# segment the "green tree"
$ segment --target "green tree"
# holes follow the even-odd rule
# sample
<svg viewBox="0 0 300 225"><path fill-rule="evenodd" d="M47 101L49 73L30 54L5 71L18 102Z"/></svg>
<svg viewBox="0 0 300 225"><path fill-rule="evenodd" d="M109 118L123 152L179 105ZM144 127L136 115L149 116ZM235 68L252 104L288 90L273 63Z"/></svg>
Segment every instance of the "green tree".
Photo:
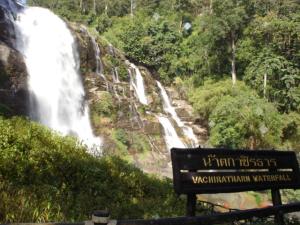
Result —
<svg viewBox="0 0 300 225"><path fill-rule="evenodd" d="M163 19L156 20L152 19L147 23L141 23L139 18L135 18L134 22L130 25L122 35L122 39L124 44L123 48L126 53L129 57L134 59L148 66L160 71L162 75L168 78L169 73L168 72L171 65L170 61L174 58L179 54L179 46L181 39L181 35L176 31L174 27L175 25Z"/></svg>
<svg viewBox="0 0 300 225"><path fill-rule="evenodd" d="M191 101L196 114L205 121L207 121L210 135L209 142L214 146L232 148L247 148L251 149L262 148L271 148L280 147L282 130L284 126L282 122L282 118L272 103L269 103L265 100L258 97L256 93L247 86L242 81L237 81L236 85L232 87L232 81L228 79L216 82L213 80L206 81L203 86L189 89L189 101Z"/></svg>
<svg viewBox="0 0 300 225"><path fill-rule="evenodd" d="M260 95L275 103L280 111L285 112L289 112L295 110L299 111L300 103L300 72L298 68L291 62L286 59L282 56L279 56L271 52L267 49L265 49L250 63L245 72L245 81L257 90Z"/></svg>
<svg viewBox="0 0 300 225"><path fill-rule="evenodd" d="M213 54L217 53L218 60L222 65L226 64L230 64L230 70L232 77L232 81L234 85L237 79L236 70L236 43L238 40L245 25L248 21L248 16L246 13L246 5L245 1L233 0L227 0L223 1L219 0L214 0L211 7L212 7L210 11L204 14L204 16L200 18L202 22L201 23L201 29L205 32L201 35L204 42L208 42L210 47L206 50L206 54ZM227 71L223 69L223 73L227 73ZM221 55L219 51L223 52Z"/></svg>
<svg viewBox="0 0 300 225"><path fill-rule="evenodd" d="M212 145L216 146L236 149L236 148L259 149L267 149L279 147L281 143L281 134L283 126L281 118L279 114L273 105L248 93L240 93L237 97L227 96L222 98L210 117L210 136L209 140Z"/></svg>
<svg viewBox="0 0 300 225"><path fill-rule="evenodd" d="M273 12L271 12L263 17L256 17L245 30L245 41L249 43L249 38L252 42L252 46L255 47L258 51L265 48L272 49L276 54L281 55L293 62L299 65L299 49L300 35L298 31L299 30L300 22L297 17L293 18L284 17L282 18L278 17L278 15ZM246 50L245 48L240 51Z"/></svg>

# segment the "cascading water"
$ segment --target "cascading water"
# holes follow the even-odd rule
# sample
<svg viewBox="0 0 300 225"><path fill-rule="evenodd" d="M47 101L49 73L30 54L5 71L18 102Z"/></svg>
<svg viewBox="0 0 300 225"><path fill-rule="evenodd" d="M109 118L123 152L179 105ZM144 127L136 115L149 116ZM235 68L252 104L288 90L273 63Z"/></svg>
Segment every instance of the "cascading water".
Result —
<svg viewBox="0 0 300 225"><path fill-rule="evenodd" d="M165 134L165 139L167 146L168 149L170 149L174 147L180 148L184 148L186 147L182 141L181 141L176 132L172 124L168 118L166 117L161 116L157 116L158 119L162 126L163 126Z"/></svg>
<svg viewBox="0 0 300 225"><path fill-rule="evenodd" d="M106 80L106 79L103 73L103 66L100 55L101 54L99 46L95 39L92 35L89 35L92 41L95 52L96 66L96 74L100 75L101 76Z"/></svg>
<svg viewBox="0 0 300 225"><path fill-rule="evenodd" d="M105 82L107 92L108 90L109 92L109 84L106 77L105 76L103 72L103 64L101 58L101 54L99 46L97 42L96 41L95 37L91 35L88 31L86 27L82 26L83 29L87 34L90 38L92 42L95 54L96 68L96 74L102 77Z"/></svg>
<svg viewBox="0 0 300 225"><path fill-rule="evenodd" d="M130 79L130 83L134 90L137 96L137 97L142 104L147 105L148 105L147 97L146 96L145 91L143 78L140 71L138 67L131 63L130 66L133 69L135 77L132 73L130 68L129 71Z"/></svg>
<svg viewBox="0 0 300 225"><path fill-rule="evenodd" d="M116 83L120 83L118 70L117 67L114 67L112 72L113 78L113 82Z"/></svg>
<svg viewBox="0 0 300 225"><path fill-rule="evenodd" d="M55 130L60 132L64 135L74 135L79 137L86 144L90 147L90 151L95 150L100 150L101 141L93 135L89 117L89 109L85 99L85 95L79 72L79 59L74 38L64 22L57 16L50 11L46 9L35 7L29 7L19 12L17 24L18 35L17 42L17 47L23 54L29 75L28 82L29 90L31 94L31 114L34 119Z"/></svg>
<svg viewBox="0 0 300 225"><path fill-rule="evenodd" d="M118 71L116 67L115 66L112 70L112 74L113 82L114 83L113 86L113 92L116 97L120 103L120 100L121 102L120 96L119 96L117 88L119 86L116 84L120 83L119 77L118 75Z"/></svg>
<svg viewBox="0 0 300 225"><path fill-rule="evenodd" d="M198 141L191 127L186 126L181 120L178 116L176 112L174 107L172 105L166 91L162 85L159 81L156 81L158 86L160 90L163 101L163 108L166 113L169 113L176 122L179 127L182 128L183 131L186 137L188 137L192 142L192 146L195 147L198 145Z"/></svg>
<svg viewBox="0 0 300 225"><path fill-rule="evenodd" d="M115 51L113 46L110 42L108 46L109 50L109 54L114 57L115 55Z"/></svg>

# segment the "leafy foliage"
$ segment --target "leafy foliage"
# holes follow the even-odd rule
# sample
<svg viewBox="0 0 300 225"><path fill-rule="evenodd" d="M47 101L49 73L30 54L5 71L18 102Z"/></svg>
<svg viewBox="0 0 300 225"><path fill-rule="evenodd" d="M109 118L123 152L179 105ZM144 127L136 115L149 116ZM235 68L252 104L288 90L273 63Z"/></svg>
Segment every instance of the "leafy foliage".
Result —
<svg viewBox="0 0 300 225"><path fill-rule="evenodd" d="M130 58L137 60L142 63L161 71L163 73L167 73L170 66L170 58L177 54L179 50L177 46L180 42L181 37L179 33L174 31L174 24L164 20L160 19L156 20L152 19L147 23L141 23L137 17L131 24L122 35L122 39L124 43L123 48Z"/></svg>
<svg viewBox="0 0 300 225"><path fill-rule="evenodd" d="M151 150L151 145L150 147L148 139L142 134L134 133L132 134L131 135L132 141L131 146L130 146L132 150L139 152L139 153L148 152Z"/></svg>
<svg viewBox="0 0 300 225"><path fill-rule="evenodd" d="M113 218L149 218L155 216L172 216L182 214L183 205L181 200L176 198L173 192L171 180L160 180L154 177L148 176L133 166L117 158L104 157L96 158L86 153L86 149L72 137L60 137L39 125L20 118L4 119L0 118L0 125L0 219L2 223L27 221L34 222L59 221L80 221L89 219L90 213L95 209L109 208Z"/></svg>
<svg viewBox="0 0 300 225"><path fill-rule="evenodd" d="M115 109L113 99L110 93L106 92L101 92L101 96L99 100L100 101L95 102L92 106L92 111L99 115L110 116L113 114Z"/></svg>
<svg viewBox="0 0 300 225"><path fill-rule="evenodd" d="M209 142L215 146L231 148L264 149L277 148L280 146L282 125L281 118L276 109L273 105L248 93L239 93L239 95L235 97L227 96L223 97L220 102L214 110L211 116L210 123L211 133Z"/></svg>
<svg viewBox="0 0 300 225"><path fill-rule="evenodd" d="M217 82L207 81L203 87L191 90L189 96L194 108L199 115L209 121L210 135L209 142L214 146L232 148L247 148L251 149L260 148L280 148L283 125L281 121L281 116L273 105L260 98L243 83L239 82L233 87L230 80L225 80Z"/></svg>
<svg viewBox="0 0 300 225"><path fill-rule="evenodd" d="M129 143L128 137L126 132L122 129L117 129L112 132L112 137L115 142L116 145L118 150L121 151L118 153L124 155L128 154L128 147L127 147Z"/></svg>
<svg viewBox="0 0 300 225"><path fill-rule="evenodd" d="M247 68L244 80L257 90L260 94L262 96L265 88L266 98L269 100L276 103L279 109L286 112L299 110L300 104L300 90L299 86L300 82L300 70L293 64L281 56L276 55L272 53L266 50L259 54L257 58L252 61ZM264 79L266 79L266 87L264 87Z"/></svg>
<svg viewBox="0 0 300 225"><path fill-rule="evenodd" d="M300 135L300 116L298 113L292 112L293 113L285 114L283 116L284 125L282 139L284 142L284 149L288 149L298 151L296 152L300 152L300 145L299 141Z"/></svg>
<svg viewBox="0 0 300 225"><path fill-rule="evenodd" d="M96 17L95 21L93 22L96 29L99 33L104 33L108 28L112 26L112 22L111 18L109 18L107 14L101 14L100 16Z"/></svg>
<svg viewBox="0 0 300 225"><path fill-rule="evenodd" d="M189 94L189 100L193 105L194 110L200 115L203 119L208 120L213 111L222 100L223 96L230 96L234 97L239 96L241 92L250 91L242 82L237 83L237 85L233 88L230 80L223 80L216 82L213 80L207 80L203 86L194 89L190 89Z"/></svg>

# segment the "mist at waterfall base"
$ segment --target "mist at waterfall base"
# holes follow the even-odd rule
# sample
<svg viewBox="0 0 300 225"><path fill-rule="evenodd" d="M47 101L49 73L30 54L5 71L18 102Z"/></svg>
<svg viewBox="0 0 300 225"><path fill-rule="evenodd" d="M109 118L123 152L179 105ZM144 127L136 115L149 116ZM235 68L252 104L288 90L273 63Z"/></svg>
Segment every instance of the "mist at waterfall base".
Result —
<svg viewBox="0 0 300 225"><path fill-rule="evenodd" d="M37 7L26 7L18 13L18 20L16 21L17 33L17 48L23 54L29 76L28 81L28 86L30 93L30 114L33 119L59 132L64 135L72 135L76 136L80 139L88 146L91 153L100 152L101 140L93 135L89 115L89 108L85 99L85 94L79 71L79 58L74 38L64 22L49 10Z"/></svg>

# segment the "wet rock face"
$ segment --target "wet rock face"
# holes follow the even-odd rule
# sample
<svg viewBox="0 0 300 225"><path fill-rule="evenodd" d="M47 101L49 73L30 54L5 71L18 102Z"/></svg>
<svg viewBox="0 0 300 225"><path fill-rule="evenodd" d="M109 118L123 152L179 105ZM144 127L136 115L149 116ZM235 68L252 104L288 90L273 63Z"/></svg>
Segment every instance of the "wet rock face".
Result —
<svg viewBox="0 0 300 225"><path fill-rule="evenodd" d="M12 12L8 11L8 6L4 4L5 1L0 4L0 104L1 108L5 108L5 114L12 115L27 115L28 109L27 110L28 104L27 77L26 66L23 60L23 56L14 48L16 41L16 34L13 20L14 18Z"/></svg>
<svg viewBox="0 0 300 225"><path fill-rule="evenodd" d="M16 37L15 32L14 25L12 21L12 16L8 10L2 6L0 4L0 41L11 47L14 46L15 41Z"/></svg>
<svg viewBox="0 0 300 225"><path fill-rule="evenodd" d="M162 133L163 131L161 124L157 122L145 121L144 122L144 132L147 134L154 135L158 135Z"/></svg>
<svg viewBox="0 0 300 225"><path fill-rule="evenodd" d="M76 45L79 55L81 72L84 77L88 72L95 71L96 69L96 64L94 47L92 41L85 28L84 29L81 25L74 23L69 23L67 24L73 35L76 41L77 47Z"/></svg>
<svg viewBox="0 0 300 225"><path fill-rule="evenodd" d="M27 77L26 66L24 62L21 54L4 43L0 43L0 104L6 106L9 110L9 114L14 115L27 115L28 109L28 98L27 81Z"/></svg>

